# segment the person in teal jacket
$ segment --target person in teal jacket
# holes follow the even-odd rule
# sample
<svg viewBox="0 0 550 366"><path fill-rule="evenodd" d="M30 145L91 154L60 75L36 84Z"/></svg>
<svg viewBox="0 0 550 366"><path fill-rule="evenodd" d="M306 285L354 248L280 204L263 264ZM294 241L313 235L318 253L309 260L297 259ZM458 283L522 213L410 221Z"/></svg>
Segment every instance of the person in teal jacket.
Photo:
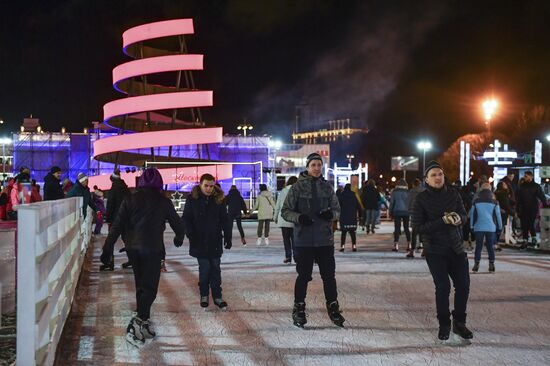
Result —
<svg viewBox="0 0 550 366"><path fill-rule="evenodd" d="M496 239L502 231L503 225L499 206L493 194L489 183L485 183L481 186L481 190L473 203L469 213L470 221L470 226L474 234L476 242L475 255L475 264L471 271L478 272L482 249L484 242L487 248L489 259L489 271L494 273L495 269L494 263L495 261L495 247Z"/></svg>

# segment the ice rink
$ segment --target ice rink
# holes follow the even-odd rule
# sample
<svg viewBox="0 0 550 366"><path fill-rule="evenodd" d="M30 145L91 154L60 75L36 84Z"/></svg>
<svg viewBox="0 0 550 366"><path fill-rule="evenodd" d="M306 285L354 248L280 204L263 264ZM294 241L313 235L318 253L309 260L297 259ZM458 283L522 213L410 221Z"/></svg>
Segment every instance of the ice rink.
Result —
<svg viewBox="0 0 550 366"><path fill-rule="evenodd" d="M67 365L379 365L550 365L550 256L508 249L497 254L495 275L487 272L487 254L483 253L480 273L471 275L471 289L467 325L475 333L471 345L464 345L455 339L447 344L436 343L437 329L433 283L426 264L419 254L413 259L406 259L403 248L397 253L391 251L393 224L385 223L375 235L358 234L358 252L352 253L349 241L344 253L336 252L336 269L340 304L346 321L344 330L334 326L326 314L321 280L316 267L306 300L309 317L304 330L293 326L291 319L295 266L283 264L284 254L280 229L272 225L269 246L256 246L256 222L244 222L248 245L243 248L234 227L233 248L222 256L223 295L229 306L229 311L221 312L211 304L207 311L199 307L198 266L195 259L189 256L187 238L182 248L172 246L173 233L166 232L168 273L162 273L158 297L152 309L152 320L158 336L139 350L125 341L126 327L136 306L132 271L119 269L126 256L117 253L115 272L98 272L99 256L104 236L96 237L92 255L86 261L73 307L58 350L56 365ZM401 237L401 248L406 247L405 238ZM340 232L336 232L336 242L340 241ZM474 261L470 252L470 269Z"/></svg>

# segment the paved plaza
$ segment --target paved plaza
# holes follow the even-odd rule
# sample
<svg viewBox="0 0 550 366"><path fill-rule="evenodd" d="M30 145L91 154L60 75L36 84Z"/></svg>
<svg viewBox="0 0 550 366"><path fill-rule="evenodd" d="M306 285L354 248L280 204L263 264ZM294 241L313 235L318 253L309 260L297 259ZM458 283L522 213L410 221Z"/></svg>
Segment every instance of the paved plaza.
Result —
<svg viewBox="0 0 550 366"><path fill-rule="evenodd" d="M230 309L224 313L212 306L206 311L199 307L198 282L198 264L188 254L188 241L181 249L167 245L167 273L162 273L158 297L152 309L152 318L158 337L139 349L125 342L125 331L135 305L132 271L119 269L126 256L116 256L117 269L113 272L98 272L99 256L104 236L96 237L84 267L72 310L58 348L57 365L378 365L550 365L550 256L507 249L497 254L496 274L487 273L488 262L484 251L480 273L471 275L471 291L468 313L468 325L475 335L471 345L463 345L456 339L444 345L436 343L437 325L435 315L434 286L425 261L419 257L406 260L404 251L391 252L392 224L384 222L377 234L368 236L360 230L358 237L358 252L352 253L350 243L344 253L336 252L339 299L346 321L344 330L331 323L326 313L321 279L316 267L306 300L309 317L305 330L293 326L291 319L295 266L282 264L284 254L280 229L273 226L269 246L255 246L256 222L244 222L249 246L241 247L235 227L233 249L225 252L222 261L223 292ZM172 244L173 234L167 231L164 242Z"/></svg>

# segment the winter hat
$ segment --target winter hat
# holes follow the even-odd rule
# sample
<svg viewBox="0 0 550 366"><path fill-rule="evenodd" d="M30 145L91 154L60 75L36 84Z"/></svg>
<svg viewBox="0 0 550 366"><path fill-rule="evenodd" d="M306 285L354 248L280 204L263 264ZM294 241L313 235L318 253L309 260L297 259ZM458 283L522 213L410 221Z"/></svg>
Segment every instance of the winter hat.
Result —
<svg viewBox="0 0 550 366"><path fill-rule="evenodd" d="M88 180L88 176L87 175L83 173L79 173L77 177L77 180L81 183L83 183Z"/></svg>
<svg viewBox="0 0 550 366"><path fill-rule="evenodd" d="M404 188L404 189L408 189L408 185L405 179L400 179L397 183L397 187Z"/></svg>
<svg viewBox="0 0 550 366"><path fill-rule="evenodd" d="M119 170L118 168L114 170L112 174L112 177L115 178L120 179L120 168Z"/></svg>
<svg viewBox="0 0 550 366"><path fill-rule="evenodd" d="M424 172L424 176L426 176L427 178L428 173L431 169L438 168L443 170L443 169L439 163L437 161L433 160L432 159L427 165Z"/></svg>
<svg viewBox="0 0 550 366"><path fill-rule="evenodd" d="M163 180L161 175L159 171L155 168L147 168L143 173L139 179L138 188L152 188L156 189L161 190L163 186Z"/></svg>
<svg viewBox="0 0 550 366"><path fill-rule="evenodd" d="M55 174L53 173L61 172L61 171L60 167L56 166L54 166L50 169L50 173Z"/></svg>
<svg viewBox="0 0 550 366"><path fill-rule="evenodd" d="M310 162L313 160L318 160L322 162L323 162L322 157L317 153L312 153L308 155L306 159L306 167L308 167Z"/></svg>

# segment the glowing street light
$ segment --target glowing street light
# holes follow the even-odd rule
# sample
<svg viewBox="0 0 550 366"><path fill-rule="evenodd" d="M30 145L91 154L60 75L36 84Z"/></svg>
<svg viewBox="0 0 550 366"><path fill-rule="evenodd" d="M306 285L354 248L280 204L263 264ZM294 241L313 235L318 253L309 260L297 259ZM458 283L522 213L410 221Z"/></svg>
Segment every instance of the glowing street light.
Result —
<svg viewBox="0 0 550 366"><path fill-rule="evenodd" d="M488 132L490 132L490 123L496 113L496 111L499 105L497 101L494 99L486 99L486 100L482 102L482 109L484 116L486 127L487 125Z"/></svg>
<svg viewBox="0 0 550 366"><path fill-rule="evenodd" d="M432 145L431 142L427 141L422 141L417 144L417 148L423 152L423 165L422 174L424 173L425 169L425 157L426 151L428 151L432 149Z"/></svg>
<svg viewBox="0 0 550 366"><path fill-rule="evenodd" d="M253 129L253 126L245 123L241 125L238 125L237 128L238 130L242 130L243 132L244 137L248 136L247 135L247 131L249 131Z"/></svg>
<svg viewBox="0 0 550 366"><path fill-rule="evenodd" d="M347 154L346 157L348 160L349 164L353 163L352 162L352 158L353 159L356 157L352 154Z"/></svg>

